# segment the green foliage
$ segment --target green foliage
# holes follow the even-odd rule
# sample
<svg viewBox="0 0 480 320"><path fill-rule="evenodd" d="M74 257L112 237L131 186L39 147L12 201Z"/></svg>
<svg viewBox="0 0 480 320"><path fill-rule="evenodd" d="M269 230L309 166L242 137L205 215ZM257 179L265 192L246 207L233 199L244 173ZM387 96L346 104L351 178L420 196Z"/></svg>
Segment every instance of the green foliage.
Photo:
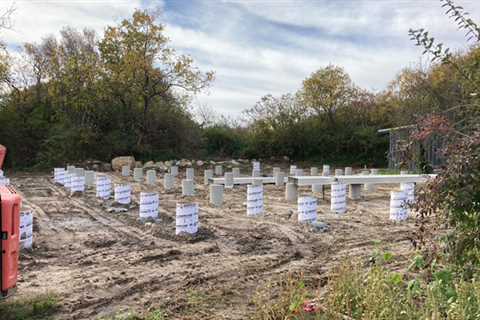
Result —
<svg viewBox="0 0 480 320"><path fill-rule="evenodd" d="M59 308L56 295L46 294L30 298L8 300L4 301L0 301L0 315L2 315L2 320L42 320L53 319L54 315Z"/></svg>
<svg viewBox="0 0 480 320"><path fill-rule="evenodd" d="M290 274L276 282L271 282L267 284L267 286L257 291L253 299L253 302L256 307L256 311L252 318L258 320L283 320L291 319L289 320L302 319L297 316L301 312L301 308L306 299L310 296L305 286L302 275L296 275Z"/></svg>
<svg viewBox="0 0 480 320"><path fill-rule="evenodd" d="M244 151L245 146L245 142L241 132L225 126L217 125L213 125L215 126L205 128L203 131L204 140L204 144L206 151L208 155L214 155L224 157L238 157L242 155Z"/></svg>

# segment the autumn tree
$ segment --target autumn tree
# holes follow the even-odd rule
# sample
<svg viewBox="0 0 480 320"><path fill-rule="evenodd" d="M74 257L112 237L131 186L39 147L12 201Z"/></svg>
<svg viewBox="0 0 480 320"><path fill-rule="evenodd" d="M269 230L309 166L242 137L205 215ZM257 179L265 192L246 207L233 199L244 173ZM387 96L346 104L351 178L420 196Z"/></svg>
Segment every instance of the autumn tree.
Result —
<svg viewBox="0 0 480 320"><path fill-rule="evenodd" d="M306 79L303 82L301 93L305 106L319 115L325 114L327 117L331 125L335 125L335 114L337 110L349 104L351 97L353 85L349 75L340 67L330 65L321 69L320 69L313 73Z"/></svg>
<svg viewBox="0 0 480 320"><path fill-rule="evenodd" d="M168 46L168 39L164 33L164 27L156 21L154 16L145 11L136 10L131 19L124 19L119 25L107 28L104 38L100 41L99 45L103 63L107 88L110 94L118 99L124 107L140 112L141 116L139 121L137 146L141 144L149 129L148 122L151 109L155 102L168 100L181 93L197 93L208 86L213 79L213 72L204 73L194 66L192 58L185 55L177 55L174 49Z"/></svg>

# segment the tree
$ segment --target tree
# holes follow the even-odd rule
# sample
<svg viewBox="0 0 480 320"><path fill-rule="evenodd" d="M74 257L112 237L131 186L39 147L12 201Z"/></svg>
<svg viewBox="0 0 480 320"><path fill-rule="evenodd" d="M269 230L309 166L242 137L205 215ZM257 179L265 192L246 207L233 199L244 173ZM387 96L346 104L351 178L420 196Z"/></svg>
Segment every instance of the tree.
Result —
<svg viewBox="0 0 480 320"><path fill-rule="evenodd" d="M335 114L338 109L346 106L350 102L353 86L352 82L348 74L340 67L330 65L325 68L319 70L311 74L310 77L304 80L301 93L305 106L319 115L326 114L331 125L335 125Z"/></svg>
<svg viewBox="0 0 480 320"><path fill-rule="evenodd" d="M177 55L173 49L168 46L168 39L163 33L163 26L157 23L155 17L144 11L136 10L131 19L124 19L119 25L107 28L104 36L99 45L105 70L104 78L110 94L118 99L124 107L136 111L140 111L141 117L139 121L137 146L141 144L148 132L148 124L149 114L154 103L160 99L164 101L171 100L175 88L179 89L184 93L197 93L208 86L214 77L213 72L203 73L193 66L193 61L191 57L183 55Z"/></svg>

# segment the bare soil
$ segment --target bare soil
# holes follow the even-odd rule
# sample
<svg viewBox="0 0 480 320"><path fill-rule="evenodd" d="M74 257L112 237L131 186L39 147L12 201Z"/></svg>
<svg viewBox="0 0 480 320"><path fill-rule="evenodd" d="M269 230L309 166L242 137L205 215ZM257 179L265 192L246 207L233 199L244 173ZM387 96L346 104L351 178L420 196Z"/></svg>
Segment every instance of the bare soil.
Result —
<svg viewBox="0 0 480 320"><path fill-rule="evenodd" d="M342 216L330 212L329 191L325 192L325 199L319 198L319 220L328 224L328 232L316 233L308 227L297 223L297 205L284 201L284 189L265 184L264 192L266 213L263 217L251 218L246 216L246 187L236 187L232 190L226 190L224 208L215 208L209 205L207 188L202 183L203 177L197 177L197 196L186 199L181 196L179 177L176 182L177 190L166 193L161 185L153 188L133 182L132 178L125 178L116 173L110 173L114 182L130 182L134 189L134 201L138 203L138 191L143 190L158 190L161 198L161 222L143 224L138 219L138 206L124 213L107 212L106 207L92 189L79 196L71 196L60 186L54 184L50 176L43 174L19 174L11 176L13 183L24 198L24 204L34 209L34 251L22 253L17 297L30 296L47 292L57 293L62 306L57 319L97 319L130 310L142 314L150 310L161 308L174 319L248 319L254 310L252 300L257 290L280 275L300 271L306 274L311 284L321 287L325 282L329 270L343 260L370 255L380 244L401 256L411 249L410 240L415 229L413 218L400 224L389 221L389 191L399 186L385 185L357 201L348 200L348 212ZM175 236L175 205L178 200L199 202L201 227L197 236L190 238ZM300 194L310 194L309 188L300 188Z"/></svg>

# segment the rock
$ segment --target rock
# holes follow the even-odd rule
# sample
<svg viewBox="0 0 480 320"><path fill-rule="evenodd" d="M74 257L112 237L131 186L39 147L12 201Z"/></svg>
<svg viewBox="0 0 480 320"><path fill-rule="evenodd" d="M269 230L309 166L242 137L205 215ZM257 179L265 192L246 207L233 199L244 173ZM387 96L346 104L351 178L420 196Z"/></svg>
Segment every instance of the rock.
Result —
<svg viewBox="0 0 480 320"><path fill-rule="evenodd" d="M198 160L197 162L196 160L196 164L198 167L202 167L204 164L204 162L200 160Z"/></svg>
<svg viewBox="0 0 480 320"><path fill-rule="evenodd" d="M144 169L147 169L153 167L155 165L154 161L150 161L146 162L143 166Z"/></svg>
<svg viewBox="0 0 480 320"><path fill-rule="evenodd" d="M327 232L329 228L328 224L322 222L318 222L318 221L316 222L311 224L311 228L313 232L320 233Z"/></svg>
<svg viewBox="0 0 480 320"><path fill-rule="evenodd" d="M159 171L168 171L168 167L162 162L160 161L161 162L156 162L155 164L155 168Z"/></svg>
<svg viewBox="0 0 480 320"><path fill-rule="evenodd" d="M164 162L165 166L170 167L173 165L173 161L169 161L171 160L167 161Z"/></svg>
<svg viewBox="0 0 480 320"><path fill-rule="evenodd" d="M235 166L235 165L239 165L241 164L237 161L232 159L231 162L231 164Z"/></svg>
<svg viewBox="0 0 480 320"><path fill-rule="evenodd" d="M104 172L108 172L112 171L112 167L110 163L103 163L100 168L100 171Z"/></svg>
<svg viewBox="0 0 480 320"><path fill-rule="evenodd" d="M283 156L283 158L285 161L289 161L290 160L288 156Z"/></svg>
<svg viewBox="0 0 480 320"><path fill-rule="evenodd" d="M192 166L192 162L188 160L184 159L183 159L179 161L178 166L183 167L190 167Z"/></svg>
<svg viewBox="0 0 480 320"><path fill-rule="evenodd" d="M121 171L122 166L128 166L132 169L134 168L136 164L135 159L133 156L120 156L122 157L117 157L111 160L111 168L116 171Z"/></svg>

